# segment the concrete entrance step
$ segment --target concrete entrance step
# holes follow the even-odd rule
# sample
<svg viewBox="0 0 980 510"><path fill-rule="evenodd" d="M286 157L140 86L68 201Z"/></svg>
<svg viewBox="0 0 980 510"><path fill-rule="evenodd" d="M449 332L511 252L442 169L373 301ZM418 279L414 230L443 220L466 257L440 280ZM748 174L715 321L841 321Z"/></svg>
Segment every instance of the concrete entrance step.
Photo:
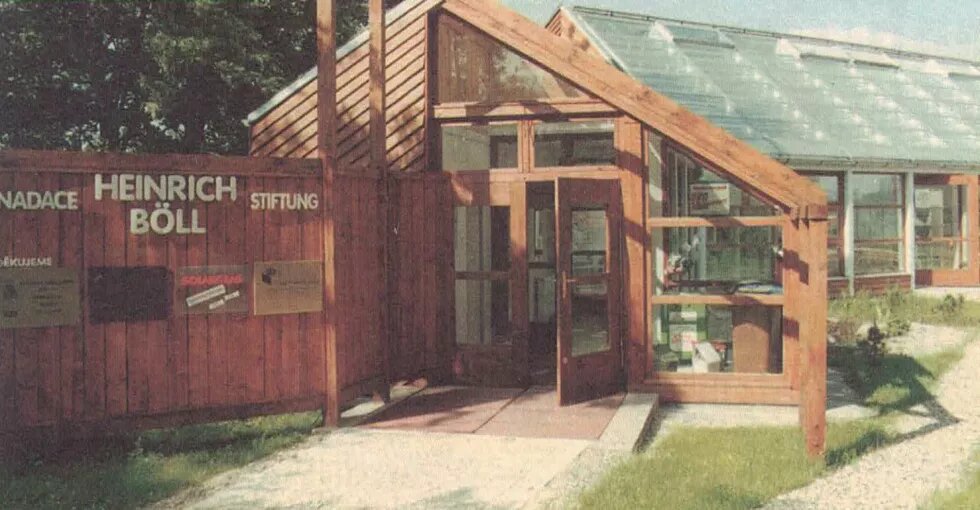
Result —
<svg viewBox="0 0 980 510"><path fill-rule="evenodd" d="M657 394L643 393L628 393L616 413L598 440L599 446L609 449L637 452L645 444L653 430L659 407L659 398Z"/></svg>

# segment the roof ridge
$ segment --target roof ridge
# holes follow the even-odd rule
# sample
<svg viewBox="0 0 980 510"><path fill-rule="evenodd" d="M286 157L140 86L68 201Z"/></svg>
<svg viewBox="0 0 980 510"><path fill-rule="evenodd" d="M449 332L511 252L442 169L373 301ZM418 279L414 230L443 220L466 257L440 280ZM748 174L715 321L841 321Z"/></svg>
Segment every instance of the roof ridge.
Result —
<svg viewBox="0 0 980 510"><path fill-rule="evenodd" d="M638 20L651 22L660 21L678 24L711 28L749 35L796 39L805 42L830 43L849 47L853 49L878 50L893 56L926 60L931 59L939 59L949 62L980 66L980 60L954 56L912 51L835 39L734 26L714 23L702 22L615 10L606 8L598 8L577 4L561 6L563 8L585 13L599 14L611 17Z"/></svg>

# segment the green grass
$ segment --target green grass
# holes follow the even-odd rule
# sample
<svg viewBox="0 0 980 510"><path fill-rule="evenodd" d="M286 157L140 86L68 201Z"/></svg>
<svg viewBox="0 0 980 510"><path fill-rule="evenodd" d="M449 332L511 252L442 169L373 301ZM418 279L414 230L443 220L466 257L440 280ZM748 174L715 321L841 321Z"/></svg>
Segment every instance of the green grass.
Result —
<svg viewBox="0 0 980 510"><path fill-rule="evenodd" d="M855 296L831 300L829 304L829 315L834 318L855 320L862 323L871 322L876 319L879 310L888 311L893 317L911 322L969 328L980 328L980 302L967 300L957 305L952 297L938 298L923 296L901 291L893 291L881 296L871 296L861 293Z"/></svg>
<svg viewBox="0 0 980 510"><path fill-rule="evenodd" d="M811 461L805 454L801 432L796 427L719 429L713 428L685 428L671 433L656 446L624 463L606 475L600 483L582 495L580 501L582 508L721 509L746 509L760 506L778 495L808 484L819 476L851 462L865 453L895 441L899 437L889 429L893 419L901 412L931 400L938 380L964 356L964 347L915 358L897 354L885 354L879 365L873 367L858 345L837 345L830 349L828 363L841 369L867 405L878 410L879 415L873 418L849 422L828 424L826 455L819 461ZM943 301L905 296L874 299L863 297L843 307L848 314L870 320L878 314L876 307L889 306L893 314L914 317L916 321L961 326L980 321L980 305L965 303L955 314L945 313L937 306ZM952 496L938 508L980 508L980 474L966 492ZM925 311L915 315L916 307Z"/></svg>
<svg viewBox="0 0 980 510"><path fill-rule="evenodd" d="M812 461L807 457L801 432L795 427L772 427L727 429L705 428L689 428L673 432L654 448L622 464L606 475L600 484L583 494L580 503L583 508L592 509L618 508L681 509L743 509L756 508L780 494L804 485L828 470L851 461L865 452L885 444L891 438L883 422L876 420L829 425L825 461Z"/></svg>
<svg viewBox="0 0 980 510"><path fill-rule="evenodd" d="M319 413L305 413L148 432L132 436L92 442L44 459L36 459L15 465L0 465L0 508L20 509L91 508L136 508L168 497L183 489L197 485L217 474L249 463L302 440L319 422Z"/></svg>

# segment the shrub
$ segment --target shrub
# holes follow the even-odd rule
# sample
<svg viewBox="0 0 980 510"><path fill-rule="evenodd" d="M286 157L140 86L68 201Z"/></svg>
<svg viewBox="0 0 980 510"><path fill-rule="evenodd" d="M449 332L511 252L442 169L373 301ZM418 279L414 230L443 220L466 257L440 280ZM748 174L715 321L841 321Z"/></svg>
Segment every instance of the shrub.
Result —
<svg viewBox="0 0 980 510"><path fill-rule="evenodd" d="M965 297L962 295L957 295L947 294L943 297L942 301L935 306L935 311L939 313L948 319L957 316L963 311L965 304Z"/></svg>
<svg viewBox="0 0 980 510"><path fill-rule="evenodd" d="M875 367L879 367L887 352L886 338L885 334L877 325L873 325L869 330L866 339L860 345L862 351L870 366Z"/></svg>

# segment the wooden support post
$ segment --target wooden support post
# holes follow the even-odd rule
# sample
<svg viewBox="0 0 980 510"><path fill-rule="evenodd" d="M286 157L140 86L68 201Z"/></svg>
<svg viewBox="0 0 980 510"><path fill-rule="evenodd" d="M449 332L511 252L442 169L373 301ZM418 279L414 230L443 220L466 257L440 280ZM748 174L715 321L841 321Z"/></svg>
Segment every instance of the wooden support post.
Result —
<svg viewBox="0 0 980 510"><path fill-rule="evenodd" d="M647 280L646 248L649 244L646 224L644 179L647 169L644 153L645 138L643 125L633 119L623 117L617 123L618 166L625 170L622 183L626 260L624 275L625 291L625 339L623 346L625 353L627 381L629 386L642 384L646 375L647 359L648 329L647 325L648 313L645 284Z"/></svg>
<svg viewBox="0 0 980 510"><path fill-rule="evenodd" d="M369 0L369 24L370 30L369 67L370 89L369 95L370 111L370 148L372 172L378 179L378 192L377 231L379 251L379 291L378 302L382 355L383 386L380 397L386 402L390 400L391 374L390 362L391 340L389 276L390 259L389 248L389 233L390 197L386 144L387 137L386 126L386 30L383 0Z"/></svg>
<svg viewBox="0 0 980 510"><path fill-rule="evenodd" d="M335 201L333 196L336 165L336 0L317 0L316 36L318 53L317 99L318 133L317 153L322 165L322 197L324 204L323 211L324 272L323 279L325 354L326 387L323 407L324 425L336 426L340 423L339 361L338 359L336 317L335 228L334 216L336 212L334 207Z"/></svg>
<svg viewBox="0 0 980 510"><path fill-rule="evenodd" d="M827 260L826 247L828 223L825 219L800 220L796 222L800 256L799 271L801 294L798 299L809 305L796 308L800 330L800 423L805 435L807 452L813 458L823 454L825 446L826 428L827 323Z"/></svg>

